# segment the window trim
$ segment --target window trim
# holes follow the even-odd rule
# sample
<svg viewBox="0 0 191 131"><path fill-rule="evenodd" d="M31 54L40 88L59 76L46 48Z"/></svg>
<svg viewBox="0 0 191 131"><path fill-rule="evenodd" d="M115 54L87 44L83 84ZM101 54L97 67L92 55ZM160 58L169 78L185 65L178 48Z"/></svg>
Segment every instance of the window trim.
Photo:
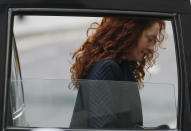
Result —
<svg viewBox="0 0 191 131"><path fill-rule="evenodd" d="M53 15L58 16L97 16L101 17L104 16L108 16L117 17L127 15L135 17L144 17L146 16L152 18L152 17L155 18L159 18L168 19L166 20L172 19L175 15L176 17L176 13L170 13L154 12L136 11L130 11L112 10L94 9L76 9L58 8L10 8L9 11L12 12L12 15L45 15L49 16Z"/></svg>

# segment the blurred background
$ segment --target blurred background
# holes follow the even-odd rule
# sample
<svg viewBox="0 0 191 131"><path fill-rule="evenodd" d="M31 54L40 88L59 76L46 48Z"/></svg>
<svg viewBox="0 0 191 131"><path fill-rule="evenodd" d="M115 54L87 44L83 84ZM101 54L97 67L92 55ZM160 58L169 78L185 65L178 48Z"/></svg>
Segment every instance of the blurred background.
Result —
<svg viewBox="0 0 191 131"><path fill-rule="evenodd" d="M77 92L67 88L70 81L70 69L72 62L72 54L87 38L86 32L92 22L100 22L102 18L100 17L83 17L61 16L15 16L14 21L14 33L19 56L24 87L26 110L26 118L30 126L37 127L35 126L48 127L68 127L70 122L75 101ZM164 49L159 50L160 55L155 66L150 69L147 73L144 82L147 83L144 89L140 92L142 101L144 121L144 126L153 127L162 124L167 124L172 128L176 128L176 100L178 97L178 90L177 67L176 57L173 32L171 22L166 20L166 30L167 38L163 44ZM157 90L152 89L150 83L157 83L157 85L153 85ZM169 103L163 103L168 100ZM166 91L167 95L163 95ZM156 97L156 99L151 99Z"/></svg>

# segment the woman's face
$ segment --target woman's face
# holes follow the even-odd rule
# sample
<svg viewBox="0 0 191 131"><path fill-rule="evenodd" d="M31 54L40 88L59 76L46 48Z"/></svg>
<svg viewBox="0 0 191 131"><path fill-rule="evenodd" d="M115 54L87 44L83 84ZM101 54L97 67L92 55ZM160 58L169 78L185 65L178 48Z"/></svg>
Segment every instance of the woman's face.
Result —
<svg viewBox="0 0 191 131"><path fill-rule="evenodd" d="M149 28L144 31L143 32L141 36L138 41L137 46L132 49L129 53L129 60L134 61L142 61L144 58L145 54L152 53L154 53L154 47L156 43L157 36L159 32L160 28L158 23L153 24L150 28Z"/></svg>

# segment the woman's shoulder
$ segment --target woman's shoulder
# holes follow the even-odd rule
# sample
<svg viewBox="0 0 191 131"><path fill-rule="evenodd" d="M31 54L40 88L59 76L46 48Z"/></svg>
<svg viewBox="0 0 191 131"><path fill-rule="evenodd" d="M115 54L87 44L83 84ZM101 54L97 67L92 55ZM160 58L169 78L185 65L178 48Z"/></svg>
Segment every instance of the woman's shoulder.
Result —
<svg viewBox="0 0 191 131"><path fill-rule="evenodd" d="M96 65L93 66L98 67L109 67L116 68L120 68L119 64L113 60L112 59L108 59L106 60L102 60L94 64Z"/></svg>
<svg viewBox="0 0 191 131"><path fill-rule="evenodd" d="M118 63L111 59L106 59L108 60L102 60L94 64L92 68L93 69L97 71L111 71L115 72L116 71L120 71L121 69Z"/></svg>
<svg viewBox="0 0 191 131"><path fill-rule="evenodd" d="M94 64L92 68L90 70L88 74L88 78L96 79L111 80L120 80L120 76L122 72L121 73L121 69L118 63L113 60L109 59L107 60L102 60Z"/></svg>

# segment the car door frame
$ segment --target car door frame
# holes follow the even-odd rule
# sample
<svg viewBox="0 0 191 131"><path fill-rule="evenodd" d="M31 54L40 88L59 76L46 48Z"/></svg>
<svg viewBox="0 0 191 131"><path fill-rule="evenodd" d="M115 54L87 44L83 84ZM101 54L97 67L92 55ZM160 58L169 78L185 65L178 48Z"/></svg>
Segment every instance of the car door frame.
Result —
<svg viewBox="0 0 191 131"><path fill-rule="evenodd" d="M178 129L185 131L190 129L190 88L189 90L190 84L190 65L189 58L190 54L188 50L190 48L189 41L191 40L188 35L189 31L186 27L188 26L188 22L191 22L190 16L189 14L177 13L158 13L158 12L130 11L106 10L90 9L80 9L46 8L11 8L4 6L0 8L0 18L2 18L0 22L0 44L0 55L2 59L0 59L0 66L1 64L0 72L2 72L0 75L0 105L2 105L0 109L0 124L1 130L14 130L11 128L7 128L5 123L6 119L6 108L7 92L8 82L10 79L10 70L11 48L11 42L12 34L11 34L13 26L13 16L18 14L41 15L72 15L79 16L83 15L90 16L119 16L120 14L123 16L127 15L130 16L155 17L166 18L170 18L173 22L175 41L176 50L177 56L177 62L179 83L178 114ZM16 128L19 130L27 130L29 129L23 128ZM33 128L28 128L31 129Z"/></svg>

